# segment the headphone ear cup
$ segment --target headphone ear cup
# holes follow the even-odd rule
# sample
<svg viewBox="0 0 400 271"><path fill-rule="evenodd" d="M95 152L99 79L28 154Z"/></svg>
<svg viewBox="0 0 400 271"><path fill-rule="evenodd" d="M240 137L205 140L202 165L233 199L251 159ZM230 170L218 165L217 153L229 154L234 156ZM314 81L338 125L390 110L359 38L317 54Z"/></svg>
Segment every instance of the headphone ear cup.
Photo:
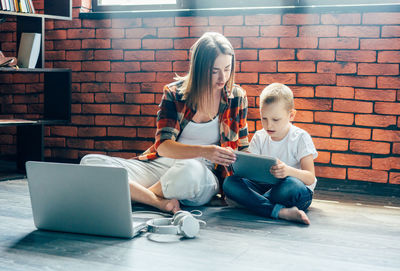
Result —
<svg viewBox="0 0 400 271"><path fill-rule="evenodd" d="M174 214L173 218L172 219L172 224L176 226L180 225L179 224L179 223L183 217L188 216L192 216L190 212L181 210Z"/></svg>
<svg viewBox="0 0 400 271"><path fill-rule="evenodd" d="M198 233L200 229L200 225L198 220L191 215L186 215L183 217L179 217L178 226L182 235L187 238L195 238Z"/></svg>

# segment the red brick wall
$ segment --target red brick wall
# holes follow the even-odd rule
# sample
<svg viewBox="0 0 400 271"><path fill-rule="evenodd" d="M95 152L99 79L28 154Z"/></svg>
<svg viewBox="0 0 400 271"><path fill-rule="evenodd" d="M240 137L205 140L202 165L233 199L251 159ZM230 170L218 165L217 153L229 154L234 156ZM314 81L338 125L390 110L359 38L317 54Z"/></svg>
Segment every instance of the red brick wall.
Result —
<svg viewBox="0 0 400 271"><path fill-rule="evenodd" d="M163 85L172 81L175 73L184 74L188 67L189 47L206 31L216 31L224 34L234 45L237 57L236 82L246 90L249 98L249 112L248 121L250 133L260 128L257 96L266 85L275 82L285 83L291 87L296 97L295 104L297 109L296 124L310 133L319 152L316 162L317 177L332 179L400 184L400 79L399 74L400 52L400 13L374 13L368 12L340 13L271 14L221 16L142 18L119 18L96 20L78 18L80 1L74 1L74 19L70 21L48 21L46 35L46 67L67 67L73 69L72 110L72 125L46 127L46 158L77 160L87 153L102 153L125 157L130 157L144 150L152 144L155 128L157 106L161 98ZM18 74L12 77L8 75L0 75L3 114L7 116L26 117L38 116L43 98L36 90L41 77L35 74L23 75ZM0 25L1 49L10 55L16 38L13 34L13 22ZM0 143L2 153L9 154L15 152L15 136L10 135L14 128L3 128Z"/></svg>

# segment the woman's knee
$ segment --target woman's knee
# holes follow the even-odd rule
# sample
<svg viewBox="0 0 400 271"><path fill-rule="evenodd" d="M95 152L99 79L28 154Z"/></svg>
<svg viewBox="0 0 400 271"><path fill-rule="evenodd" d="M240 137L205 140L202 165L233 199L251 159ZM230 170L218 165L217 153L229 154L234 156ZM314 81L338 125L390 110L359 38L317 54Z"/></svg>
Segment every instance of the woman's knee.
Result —
<svg viewBox="0 0 400 271"><path fill-rule="evenodd" d="M82 165L93 165L104 164L104 160L103 155L97 154L88 154L81 158L80 163Z"/></svg>
<svg viewBox="0 0 400 271"><path fill-rule="evenodd" d="M194 198L199 195L204 187L206 180L206 168L199 161L195 160L187 160L185 161L181 161L177 163L170 169L168 173L161 177L160 181L161 181L163 193L166 198L175 198L180 200L185 199L189 199Z"/></svg>

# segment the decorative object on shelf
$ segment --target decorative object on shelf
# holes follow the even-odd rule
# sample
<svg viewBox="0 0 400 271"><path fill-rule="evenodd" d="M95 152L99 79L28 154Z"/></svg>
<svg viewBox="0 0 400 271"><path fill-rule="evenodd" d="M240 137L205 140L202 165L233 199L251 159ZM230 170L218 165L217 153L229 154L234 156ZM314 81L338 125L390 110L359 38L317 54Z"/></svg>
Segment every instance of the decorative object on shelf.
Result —
<svg viewBox="0 0 400 271"><path fill-rule="evenodd" d="M21 34L21 38L20 43L18 54L18 63L19 67L24 68L35 68L37 63L40 51L40 46L41 34L39 33L27 33L25 32Z"/></svg>
<svg viewBox="0 0 400 271"><path fill-rule="evenodd" d="M0 50L0 67L9 67L13 68L18 69L17 62L17 58L13 57L8 57L4 56L4 55Z"/></svg>

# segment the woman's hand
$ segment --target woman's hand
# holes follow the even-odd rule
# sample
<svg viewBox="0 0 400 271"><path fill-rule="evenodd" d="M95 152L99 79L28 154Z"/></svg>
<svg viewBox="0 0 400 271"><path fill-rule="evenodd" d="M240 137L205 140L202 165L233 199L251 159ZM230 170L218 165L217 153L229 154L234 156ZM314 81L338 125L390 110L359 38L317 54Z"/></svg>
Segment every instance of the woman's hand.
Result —
<svg viewBox="0 0 400 271"><path fill-rule="evenodd" d="M287 176L291 176L290 173L290 171L291 167L287 165L283 162L278 159L277 160L277 164L271 167L270 171L272 175L276 177L277 178L286 178Z"/></svg>
<svg viewBox="0 0 400 271"><path fill-rule="evenodd" d="M226 148L215 145L207 145L209 146L204 146L204 151L202 155L202 157L212 162L212 163L216 163L224 166L228 166L234 162L235 162L236 158L236 156L231 148Z"/></svg>

